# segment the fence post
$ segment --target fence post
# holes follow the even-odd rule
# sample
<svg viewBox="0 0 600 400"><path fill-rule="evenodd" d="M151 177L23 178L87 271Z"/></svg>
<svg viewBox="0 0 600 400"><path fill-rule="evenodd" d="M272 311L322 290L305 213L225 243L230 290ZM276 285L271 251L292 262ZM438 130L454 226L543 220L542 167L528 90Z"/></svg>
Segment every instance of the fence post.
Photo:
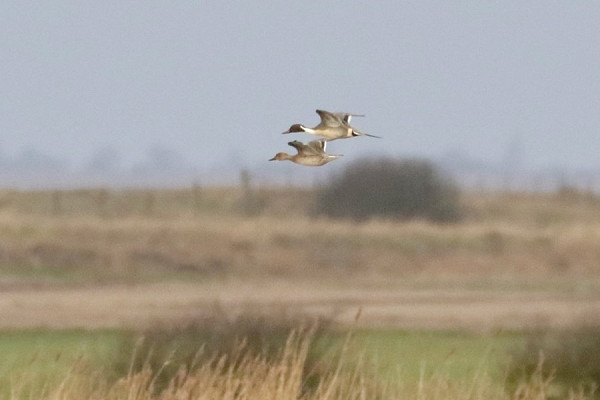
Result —
<svg viewBox="0 0 600 400"><path fill-rule="evenodd" d="M96 199L97 212L99 216L104 217L108 216L108 211L109 193L107 189L100 189L97 194Z"/></svg>
<svg viewBox="0 0 600 400"><path fill-rule="evenodd" d="M148 191L145 197L144 206L144 214L147 216L151 216L154 214L155 210L155 202L156 204L155 194L153 190L148 190Z"/></svg>
<svg viewBox="0 0 600 400"><path fill-rule="evenodd" d="M240 182L242 193L242 201L241 208L244 214L248 215L252 213L253 195L251 185L251 177L250 173L247 169L243 169L240 173Z"/></svg>
<svg viewBox="0 0 600 400"><path fill-rule="evenodd" d="M57 216L62 214L63 210L62 201L62 192L58 190L56 190L52 192L52 200L51 198L52 206L52 213Z"/></svg>
<svg viewBox="0 0 600 400"><path fill-rule="evenodd" d="M197 182L195 182L192 186L192 206L193 210L192 210L195 215L199 215L201 210L202 194L202 189L201 185Z"/></svg>

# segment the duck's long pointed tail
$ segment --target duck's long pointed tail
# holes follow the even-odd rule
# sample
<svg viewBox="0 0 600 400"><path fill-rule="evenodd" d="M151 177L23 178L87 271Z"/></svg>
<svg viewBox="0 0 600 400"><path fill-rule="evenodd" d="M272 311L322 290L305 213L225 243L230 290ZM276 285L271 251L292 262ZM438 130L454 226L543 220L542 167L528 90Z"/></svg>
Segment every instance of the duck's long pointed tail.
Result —
<svg viewBox="0 0 600 400"><path fill-rule="evenodd" d="M368 134L364 133L363 135L370 137L378 138L382 138L381 136L371 135L373 134Z"/></svg>
<svg viewBox="0 0 600 400"><path fill-rule="evenodd" d="M376 138L382 138L382 137L370 134L365 133L355 130L352 131L352 136L366 136Z"/></svg>

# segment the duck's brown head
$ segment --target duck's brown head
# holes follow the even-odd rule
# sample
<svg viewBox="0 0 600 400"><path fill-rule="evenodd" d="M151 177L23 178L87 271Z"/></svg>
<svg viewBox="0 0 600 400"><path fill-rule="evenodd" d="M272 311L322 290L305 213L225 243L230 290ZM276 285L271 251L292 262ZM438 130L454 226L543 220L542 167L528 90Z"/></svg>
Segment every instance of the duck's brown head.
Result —
<svg viewBox="0 0 600 400"><path fill-rule="evenodd" d="M305 132L305 129L303 125L299 124L295 124L291 126L290 127L287 131L281 132L284 134L286 134L294 132Z"/></svg>
<svg viewBox="0 0 600 400"><path fill-rule="evenodd" d="M272 161L277 160L279 161L286 160L290 157L289 156L288 154L283 152L279 152L272 158L267 161Z"/></svg>

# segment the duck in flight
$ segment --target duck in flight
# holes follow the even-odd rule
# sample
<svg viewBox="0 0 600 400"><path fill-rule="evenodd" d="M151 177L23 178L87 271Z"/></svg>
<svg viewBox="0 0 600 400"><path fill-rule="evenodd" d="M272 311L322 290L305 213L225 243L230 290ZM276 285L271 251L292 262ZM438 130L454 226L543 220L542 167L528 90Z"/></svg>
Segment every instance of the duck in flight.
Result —
<svg viewBox="0 0 600 400"><path fill-rule="evenodd" d="M284 152L279 152L272 158L268 160L271 161L277 160L280 161L288 160L298 164L309 166L320 166L343 156L340 154L326 154L326 140L314 140L306 144L295 140L287 144L297 149L297 154L291 155Z"/></svg>
<svg viewBox="0 0 600 400"><path fill-rule="evenodd" d="M316 126L312 128L309 128L301 124L295 124L282 134L286 134L294 132L303 132L323 137L327 141L358 136L365 136L381 138L378 136L367 134L359 131L350 125L350 120L352 116L357 116L362 117L365 115L340 112L330 112L317 109L316 112L321 118L321 122Z"/></svg>

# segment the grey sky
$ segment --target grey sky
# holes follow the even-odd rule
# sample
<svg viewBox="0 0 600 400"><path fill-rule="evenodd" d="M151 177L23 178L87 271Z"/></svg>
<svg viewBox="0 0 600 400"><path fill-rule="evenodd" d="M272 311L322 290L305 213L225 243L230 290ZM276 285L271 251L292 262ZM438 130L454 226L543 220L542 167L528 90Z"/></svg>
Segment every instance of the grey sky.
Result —
<svg viewBox="0 0 600 400"><path fill-rule="evenodd" d="M284 136L279 133L298 121L312 127L319 121L314 108L365 113L367 117L353 120L357 128L385 139L360 138L331 142L329 150L346 156L327 168L340 169L351 159L370 154L434 156L455 149L486 160L500 160L511 143L518 141L530 167L560 166L600 168L600 1L411 1L347 2L323 1L284 2L132 1L74 1L42 2L5 1L0 4L0 94L0 150L13 155L30 146L79 163L90 158L96 149L110 145L127 157L127 162L136 162L155 144L166 144L197 166L219 165L252 166L265 161L279 151L289 151L288 139L309 140L307 135Z"/></svg>

